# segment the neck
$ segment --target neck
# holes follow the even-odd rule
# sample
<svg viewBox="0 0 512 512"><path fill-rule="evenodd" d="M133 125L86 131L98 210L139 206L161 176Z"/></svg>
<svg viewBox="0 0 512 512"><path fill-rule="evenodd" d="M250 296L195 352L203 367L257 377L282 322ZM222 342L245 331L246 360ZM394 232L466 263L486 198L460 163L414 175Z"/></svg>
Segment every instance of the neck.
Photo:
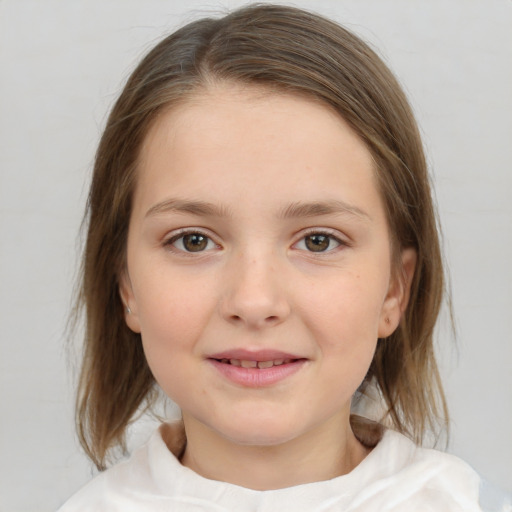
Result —
<svg viewBox="0 0 512 512"><path fill-rule="evenodd" d="M187 437L187 444L181 463L207 479L229 482L240 486L257 490L269 490L283 488L318 481L328 480L350 472L360 463L370 451L357 440L352 431L348 418L344 422L340 422L340 418L334 418L317 429L277 445L265 446L241 445L221 437L203 424L193 421L189 422L184 418Z"/></svg>

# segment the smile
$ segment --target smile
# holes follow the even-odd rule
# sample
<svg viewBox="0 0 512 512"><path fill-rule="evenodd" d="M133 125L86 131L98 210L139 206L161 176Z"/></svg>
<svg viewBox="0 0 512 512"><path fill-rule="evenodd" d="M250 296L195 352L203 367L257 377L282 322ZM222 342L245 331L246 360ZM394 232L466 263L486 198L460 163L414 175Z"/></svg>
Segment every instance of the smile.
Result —
<svg viewBox="0 0 512 512"><path fill-rule="evenodd" d="M251 352L243 350L237 350L211 356L207 360L223 378L235 385L250 388L260 388L272 386L286 380L302 369L308 361L308 359L279 352L273 351L269 351Z"/></svg>
<svg viewBox="0 0 512 512"><path fill-rule="evenodd" d="M231 359L224 358L218 361L223 364L228 364L239 367L246 368L252 368L265 369L270 368L274 366L280 366L284 364L288 364L296 360L288 358L286 359L279 359L264 361L249 360Z"/></svg>

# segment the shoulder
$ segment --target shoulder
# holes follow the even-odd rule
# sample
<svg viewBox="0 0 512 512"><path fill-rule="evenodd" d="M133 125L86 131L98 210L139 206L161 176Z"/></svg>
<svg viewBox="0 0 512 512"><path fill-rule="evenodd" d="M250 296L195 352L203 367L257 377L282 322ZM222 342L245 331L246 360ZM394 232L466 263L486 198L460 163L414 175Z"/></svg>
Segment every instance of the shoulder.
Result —
<svg viewBox="0 0 512 512"><path fill-rule="evenodd" d="M151 487L143 482L148 480L148 472L144 469L147 467L146 460L146 447L142 447L129 459L119 463L95 477L77 492L60 508L58 512L116 511L127 511L135 510L131 502L125 500L134 489L142 487Z"/></svg>
<svg viewBox="0 0 512 512"><path fill-rule="evenodd" d="M419 447L407 437L391 429L386 429L377 423L358 416L351 416L351 424L356 436L362 444L374 448L356 471L365 472L379 480L384 478L389 482L406 482L417 485L429 485L444 486L448 481L451 488L454 484L459 484L467 490L478 492L480 477L469 465L456 456L437 450Z"/></svg>
<svg viewBox="0 0 512 512"><path fill-rule="evenodd" d="M408 438L401 434L391 430L387 430L379 446L381 450L380 456L394 460L399 470L405 474L411 474L421 473L426 481L430 479L439 479L440 475L444 474L449 475L451 482L459 479L469 488L478 488L480 478L473 468L461 459L454 455L435 449L425 448L418 446Z"/></svg>
<svg viewBox="0 0 512 512"><path fill-rule="evenodd" d="M407 476L421 478L421 482L438 482L439 486L449 484L451 488L462 487L467 491L478 492L480 477L472 467L464 461L456 456L439 450L420 447L416 445L409 439L403 435L393 431L389 431L386 436L386 444L384 448L390 457L394 453L399 453L396 458L404 477Z"/></svg>
<svg viewBox="0 0 512 512"><path fill-rule="evenodd" d="M135 451L129 458L119 463L98 475L77 492L60 508L57 512L83 512L94 511L123 512L155 510L154 506L146 508L155 496L161 495L161 483L155 473L155 469L159 466L164 465L167 474L172 476L173 470L181 465L169 451L166 446L159 429L151 437L148 442Z"/></svg>
<svg viewBox="0 0 512 512"><path fill-rule="evenodd" d="M471 466L456 456L441 451L419 447L403 435L388 429L382 439L359 468L368 480L367 484L358 497L364 504L363 510L377 510L398 512L412 510L439 512L445 511L456 512L479 512L492 509L482 508L481 494L482 479ZM509 510L504 506L492 510L502 511Z"/></svg>

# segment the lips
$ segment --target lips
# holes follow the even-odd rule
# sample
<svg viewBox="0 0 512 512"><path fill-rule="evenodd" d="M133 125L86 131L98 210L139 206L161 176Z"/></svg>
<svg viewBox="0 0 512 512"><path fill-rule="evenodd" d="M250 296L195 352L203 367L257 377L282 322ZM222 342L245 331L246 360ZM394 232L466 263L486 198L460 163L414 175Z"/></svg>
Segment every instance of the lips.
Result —
<svg viewBox="0 0 512 512"><path fill-rule="evenodd" d="M257 360L249 360L231 359L223 358L217 361L223 364L228 364L239 367L246 368L252 368L265 369L270 368L274 366L279 366L290 363L295 360L289 358L285 359L279 359L263 361Z"/></svg>
<svg viewBox="0 0 512 512"><path fill-rule="evenodd" d="M233 349L213 354L207 357L212 359L223 360L256 361L256 362L269 361L290 360L305 359L304 357L299 355L270 349L264 349L252 351L245 349Z"/></svg>
<svg viewBox="0 0 512 512"><path fill-rule="evenodd" d="M234 383L246 387L263 387L270 386L290 377L303 367L307 360L307 358L292 354L271 350L262 350L253 352L241 349L228 351L211 355L208 360L221 374L225 378Z"/></svg>

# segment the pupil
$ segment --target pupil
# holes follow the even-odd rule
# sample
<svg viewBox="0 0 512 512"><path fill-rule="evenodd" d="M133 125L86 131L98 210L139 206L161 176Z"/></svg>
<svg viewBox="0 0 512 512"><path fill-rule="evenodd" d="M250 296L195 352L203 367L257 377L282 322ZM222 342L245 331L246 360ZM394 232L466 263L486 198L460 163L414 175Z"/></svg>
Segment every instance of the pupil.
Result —
<svg viewBox="0 0 512 512"><path fill-rule="evenodd" d="M320 252L324 251L329 247L330 241L328 236L324 235L311 235L306 237L306 245L309 250L315 252Z"/></svg>
<svg viewBox="0 0 512 512"><path fill-rule="evenodd" d="M201 251L205 249L207 245L207 237L200 234L190 234L184 236L183 241L184 246L188 252L197 252Z"/></svg>

